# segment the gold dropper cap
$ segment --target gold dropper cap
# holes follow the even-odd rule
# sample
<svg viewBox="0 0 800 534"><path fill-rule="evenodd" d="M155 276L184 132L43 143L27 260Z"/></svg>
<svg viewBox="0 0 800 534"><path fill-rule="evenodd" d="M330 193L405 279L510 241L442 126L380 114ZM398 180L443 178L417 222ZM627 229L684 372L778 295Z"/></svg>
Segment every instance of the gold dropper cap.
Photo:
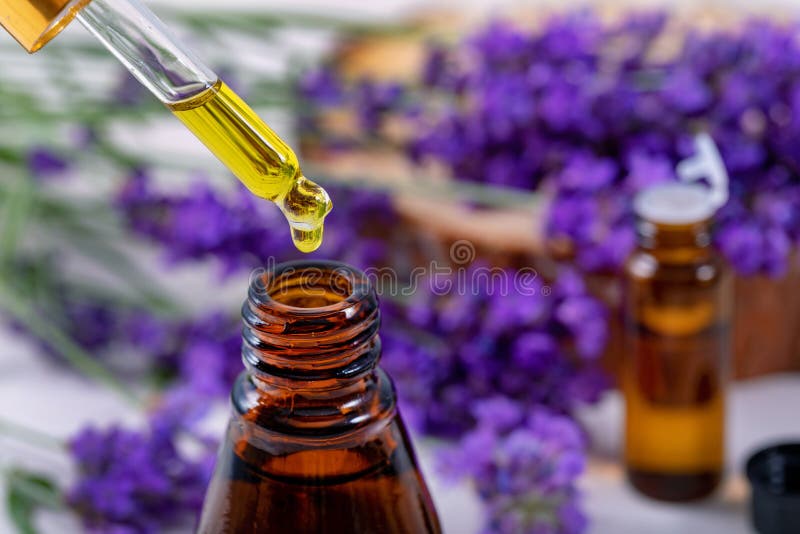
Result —
<svg viewBox="0 0 800 534"><path fill-rule="evenodd" d="M0 24L30 53L37 51L59 33L62 29L68 25L79 11L92 0L0 0Z"/></svg>

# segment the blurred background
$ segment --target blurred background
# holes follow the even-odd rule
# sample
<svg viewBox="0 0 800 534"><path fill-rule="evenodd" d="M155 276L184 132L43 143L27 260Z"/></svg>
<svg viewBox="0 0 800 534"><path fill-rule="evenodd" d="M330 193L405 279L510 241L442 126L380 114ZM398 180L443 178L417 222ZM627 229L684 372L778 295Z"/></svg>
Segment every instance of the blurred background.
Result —
<svg viewBox="0 0 800 534"><path fill-rule="evenodd" d="M382 295L384 366L394 379L446 532L751 533L744 462L759 447L800 437L800 423L793 411L800 400L800 278L796 250L800 233L800 9L790 0L715 2L349 1L161 1L147 4L298 152L306 174L325 187L335 201L322 248L312 255L370 268L392 267L401 281L434 262L457 270L498 267L511 276L525 268L537 272L535 296L499 295L485 289L442 296L424 284L412 296ZM76 22L41 51L29 57L5 32L0 37L0 465L3 475L0 532L191 532L227 415L227 395L241 368L238 313L251 270L267 263L299 258L278 208L255 198ZM632 196L649 185L674 180L676 163L692 154L692 137L702 130L715 140L731 178L731 198L715 219L712 244L735 276L726 429L726 478L712 498L686 505L660 503L637 494L626 482L623 455L624 402L617 381L625 364L622 323L624 262L637 245Z"/></svg>

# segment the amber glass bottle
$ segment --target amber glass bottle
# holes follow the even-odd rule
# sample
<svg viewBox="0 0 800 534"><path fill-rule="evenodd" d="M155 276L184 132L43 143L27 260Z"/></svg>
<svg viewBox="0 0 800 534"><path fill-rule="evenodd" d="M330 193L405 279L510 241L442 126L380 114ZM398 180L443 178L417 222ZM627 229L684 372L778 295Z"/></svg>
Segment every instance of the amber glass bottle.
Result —
<svg viewBox="0 0 800 534"><path fill-rule="evenodd" d="M213 478L206 495L199 533L339 534L345 533L418 534L441 532L437 517L398 411L393 386L386 374L376 366L380 353L378 300L364 273L334 262L303 261L278 265L254 276L244 308L243 357L247 370L239 378L232 393L233 413Z"/></svg>
<svg viewBox="0 0 800 534"><path fill-rule="evenodd" d="M724 457L724 386L729 347L730 281L722 262L711 246L709 225L713 210L702 187L676 184L653 189L637 198L639 245L626 266L625 311L625 361L623 379L626 407L625 455L629 480L637 490L658 500L685 501L701 498L713 492L722 477Z"/></svg>

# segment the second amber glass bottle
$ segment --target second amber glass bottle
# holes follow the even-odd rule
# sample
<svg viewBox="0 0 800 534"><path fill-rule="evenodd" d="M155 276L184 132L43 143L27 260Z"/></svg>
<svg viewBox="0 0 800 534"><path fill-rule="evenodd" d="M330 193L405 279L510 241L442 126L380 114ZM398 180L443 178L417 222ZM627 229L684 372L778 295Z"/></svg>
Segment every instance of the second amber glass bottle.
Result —
<svg viewBox="0 0 800 534"><path fill-rule="evenodd" d="M232 396L234 412L204 504L199 533L339 534L346 533L415 534L440 533L438 519L398 412L392 382L376 364L380 354L378 299L364 273L334 262L295 262L280 265L254 276L244 308L243 355L247 370L237 381Z"/></svg>
<svg viewBox="0 0 800 534"><path fill-rule="evenodd" d="M710 243L710 222L715 207L707 202L707 192L700 186L675 184L648 191L637 199L639 246L627 264L626 273L624 394L626 402L625 454L629 481L642 493L661 500L684 501L703 497L713 492L721 479L724 460L724 386L729 348L729 317L731 306L729 276Z"/></svg>

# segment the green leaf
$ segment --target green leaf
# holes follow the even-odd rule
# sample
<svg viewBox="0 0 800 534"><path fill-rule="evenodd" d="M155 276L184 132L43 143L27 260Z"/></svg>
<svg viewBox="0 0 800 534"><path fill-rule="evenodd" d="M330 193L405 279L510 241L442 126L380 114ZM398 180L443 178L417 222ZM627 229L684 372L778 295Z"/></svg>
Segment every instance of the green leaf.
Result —
<svg viewBox="0 0 800 534"><path fill-rule="evenodd" d="M50 479L38 474L16 469L7 473L7 506L11 520L20 534L37 534L33 521L35 511L39 508L58 508L62 503L61 495L57 487Z"/></svg>
<svg viewBox="0 0 800 534"><path fill-rule="evenodd" d="M12 259L16 252L17 246L20 241L27 222L35 206L34 190L29 177L25 176L18 179L14 189L5 197L2 207L2 221L0 225L0 264L5 265Z"/></svg>

